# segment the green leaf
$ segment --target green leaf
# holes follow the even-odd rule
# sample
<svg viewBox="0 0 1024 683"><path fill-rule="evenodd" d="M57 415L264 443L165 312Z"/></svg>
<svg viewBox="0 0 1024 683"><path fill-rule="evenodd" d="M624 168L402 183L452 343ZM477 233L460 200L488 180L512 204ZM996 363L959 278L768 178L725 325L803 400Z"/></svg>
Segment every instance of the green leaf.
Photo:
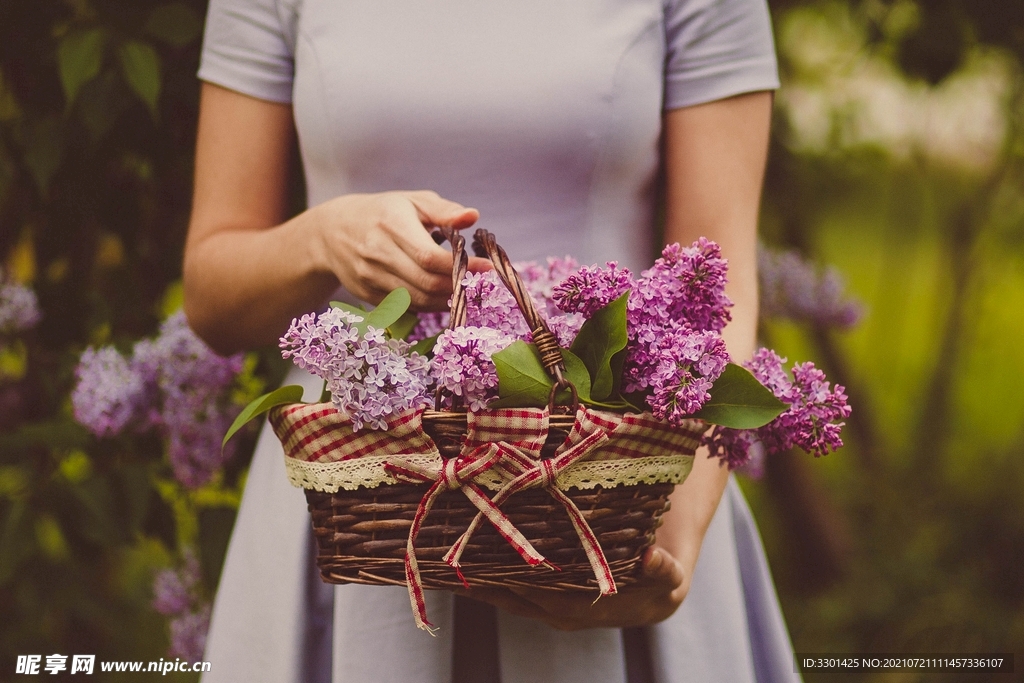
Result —
<svg viewBox="0 0 1024 683"><path fill-rule="evenodd" d="M70 33L63 38L57 48L57 58L60 77L65 95L66 109L71 108L82 86L98 75L102 64L106 34L102 29L96 28L83 31L77 31Z"/></svg>
<svg viewBox="0 0 1024 683"><path fill-rule="evenodd" d="M121 114L130 107L132 99L128 92L120 85L116 69L108 68L84 87L79 95L77 103L77 113L89 134L90 140L94 143L98 142L116 125Z"/></svg>
<svg viewBox="0 0 1024 683"><path fill-rule="evenodd" d="M150 44L130 39L120 46L118 53L123 75L127 83L135 93L147 106L154 119L158 117L157 102L161 90L160 72L160 60L156 51Z"/></svg>
<svg viewBox="0 0 1024 683"><path fill-rule="evenodd" d="M499 379L499 399L489 404L488 408L517 407L546 407L554 380L549 376L542 363L536 346L522 341L517 341L492 356ZM581 360L570 351L561 350L566 368L566 378L576 386L578 396L581 401L590 401L590 378L586 367ZM556 403L565 404L572 400L568 390L562 390L556 397Z"/></svg>
<svg viewBox="0 0 1024 683"><path fill-rule="evenodd" d="M592 379L592 397L596 400L604 400L611 396L617 379L612 363L612 358L626 347L628 340L626 320L626 309L629 293L628 291L597 311L582 326L570 348L585 364Z"/></svg>
<svg viewBox="0 0 1024 683"><path fill-rule="evenodd" d="M277 406L281 405L302 402L303 388L298 385L287 385L257 398L248 404L237 417L225 435L222 441L222 448L229 439L250 421Z"/></svg>
<svg viewBox="0 0 1024 683"><path fill-rule="evenodd" d="M28 503L23 500L17 500L6 511L3 528L0 532L0 586L9 582L15 575L18 568L23 561L32 554L35 545L32 532L32 528Z"/></svg>
<svg viewBox="0 0 1024 683"><path fill-rule="evenodd" d="M786 410L788 406L777 398L748 371L740 366L730 363L710 390L711 398L694 416L709 423L736 429L753 429L765 425Z"/></svg>
<svg viewBox="0 0 1024 683"><path fill-rule="evenodd" d="M405 340L414 329L419 321L418 316L412 312L406 311L397 321L388 327L388 331L392 338Z"/></svg>
<svg viewBox="0 0 1024 683"><path fill-rule="evenodd" d="M59 115L52 115L45 118L27 121L21 134L21 141L24 148L23 159L42 197L47 195L52 178L60 168L63 154L64 130Z"/></svg>
<svg viewBox="0 0 1024 683"><path fill-rule="evenodd" d="M157 7L150 13L144 30L151 35L176 48L184 47L200 36L202 29L202 21L191 8L181 2L175 2Z"/></svg>
<svg viewBox="0 0 1024 683"><path fill-rule="evenodd" d="M398 288L386 296L375 309L366 314L365 321L366 325L381 329L385 329L396 323L408 310L411 303L411 296L406 288Z"/></svg>
<svg viewBox="0 0 1024 683"><path fill-rule="evenodd" d="M433 355L433 350L441 333L439 333L419 341L412 346L411 351L419 354L423 356L432 357Z"/></svg>

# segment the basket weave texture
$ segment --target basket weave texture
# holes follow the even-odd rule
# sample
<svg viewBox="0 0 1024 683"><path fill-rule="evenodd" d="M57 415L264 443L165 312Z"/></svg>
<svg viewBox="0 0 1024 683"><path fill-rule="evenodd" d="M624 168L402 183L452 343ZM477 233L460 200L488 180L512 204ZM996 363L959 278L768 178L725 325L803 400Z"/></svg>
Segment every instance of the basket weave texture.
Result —
<svg viewBox="0 0 1024 683"><path fill-rule="evenodd" d="M505 409L474 414L416 410L392 420L390 430L353 432L351 423L328 404L297 404L273 409L271 423L286 449L286 467L293 484L304 487L318 545L317 562L325 582L406 585L405 561L407 540L414 516L430 485L404 483L387 471L387 462L413 461L438 470L444 461L471 453L495 438L539 459L550 459L589 423L611 435L555 480L577 484L563 489L593 530L619 586L633 583L642 553L651 543L670 493L688 474L703 425L697 421L672 429L648 415L628 415L582 410L576 416L548 415L545 409ZM492 525L484 524L473 534L461 560L461 573L470 585L526 585L567 590L593 589L598 585L579 536L564 509L546 490L535 488L515 493L500 507L509 520L560 572L527 565ZM418 532L415 549L425 588L451 589L465 585L442 558L480 511L459 489L440 493ZM513 478L513 474L494 468L475 479L482 489L494 492ZM499 424L509 429L503 437L495 435ZM526 421L510 416L528 414Z"/></svg>

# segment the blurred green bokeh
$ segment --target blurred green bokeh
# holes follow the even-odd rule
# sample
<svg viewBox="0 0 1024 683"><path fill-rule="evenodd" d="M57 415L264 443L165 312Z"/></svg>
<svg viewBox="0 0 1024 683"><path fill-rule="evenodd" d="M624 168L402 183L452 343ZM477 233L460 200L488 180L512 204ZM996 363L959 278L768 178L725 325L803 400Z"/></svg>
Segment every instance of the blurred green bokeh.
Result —
<svg viewBox="0 0 1024 683"><path fill-rule="evenodd" d="M783 76L765 192L762 238L840 268L869 313L851 334L766 321L763 340L794 360L813 360L849 390L854 407L843 451L818 461L787 455L771 460L764 480L742 482L761 525L797 652L1011 652L1024 642L1024 182L1024 4L1018 0L789 0L771 3ZM161 444L137 438L96 440L72 421L68 399L77 357L88 344L128 344L154 332L176 291L190 198L203 0L0 0L0 265L37 291L45 316L39 328L0 354L0 677L6 681L17 654L96 653L99 659L157 660L167 651L166 623L150 609L152 572L179 560L183 539L200 547L209 581L216 575L246 463L234 462L222 482L184 510L170 489ZM852 682L897 680L890 675L844 674ZM942 681L985 680L984 675L950 675ZM928 675L900 674L899 681L931 680Z"/></svg>

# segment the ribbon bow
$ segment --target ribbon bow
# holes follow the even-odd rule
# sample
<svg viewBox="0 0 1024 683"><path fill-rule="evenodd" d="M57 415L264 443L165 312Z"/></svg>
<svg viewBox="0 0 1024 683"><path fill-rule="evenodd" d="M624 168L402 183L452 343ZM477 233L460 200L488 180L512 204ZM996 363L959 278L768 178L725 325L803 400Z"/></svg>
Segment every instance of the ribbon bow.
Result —
<svg viewBox="0 0 1024 683"><path fill-rule="evenodd" d="M529 488L543 488L565 508L578 535L597 580L601 595L611 595L617 592L611 569L596 537L577 506L564 492L557 488L557 475L610 439L604 429L597 429L552 458L536 460L525 455L505 442L492 444L500 455L502 466L517 475L489 501L493 506L499 506L513 494ZM462 578L459 560L471 537L482 521L482 515L478 513L466 530L444 556L444 560L457 571Z"/></svg>
<svg viewBox="0 0 1024 683"><path fill-rule="evenodd" d="M468 455L446 460L439 466L424 466L397 458L385 463L385 469L398 479L413 483L432 482L418 506L408 536L405 561L405 573L417 628L424 629L433 634L436 629L427 619L423 587L415 552L415 541L427 514L440 494L446 491L461 489L467 497L480 511L475 519L487 518L507 542L514 547L525 561L532 566L541 564L554 568L511 523L507 518L474 482L476 478L505 459L498 444L490 444L477 448ZM457 570L460 579L469 587L461 573Z"/></svg>

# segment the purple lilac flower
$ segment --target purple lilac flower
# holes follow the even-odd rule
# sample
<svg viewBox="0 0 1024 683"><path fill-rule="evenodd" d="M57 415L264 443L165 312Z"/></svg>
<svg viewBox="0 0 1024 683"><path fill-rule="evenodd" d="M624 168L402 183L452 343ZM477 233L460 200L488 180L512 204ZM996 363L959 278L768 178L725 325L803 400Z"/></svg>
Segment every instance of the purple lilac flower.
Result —
<svg viewBox="0 0 1024 683"><path fill-rule="evenodd" d="M233 443L222 450L221 439L240 409L230 402L230 390L243 365L243 356L219 357L189 329L183 312L168 317L155 339L136 343L130 362L112 347L85 350L76 371L77 383L71 397L76 420L99 436L111 436L119 433L132 423L139 428L155 428L164 436L170 461L176 478L188 488L202 486L234 451Z"/></svg>
<svg viewBox="0 0 1024 683"><path fill-rule="evenodd" d="M843 277L836 269L830 267L819 273L813 264L806 261L793 251L778 252L762 247L758 254L760 289L760 308L762 317L786 319L803 322L809 322L846 329L855 326L862 316L863 308L860 303L845 296Z"/></svg>
<svg viewBox="0 0 1024 683"><path fill-rule="evenodd" d="M670 321L687 324L696 331L721 331L731 318L729 310L733 304L725 293L727 265L717 244L702 237L690 247L684 248L677 244L667 245L653 266L643 272L637 281L629 300L628 317L631 329L664 327Z"/></svg>
<svg viewBox="0 0 1024 683"><path fill-rule="evenodd" d="M539 265L535 262L522 262L513 264L534 300L538 306L538 310L550 320L563 314L554 301L554 289L556 285L576 271L579 267L578 262L572 257L568 255L562 258L549 257L544 265Z"/></svg>
<svg viewBox="0 0 1024 683"><path fill-rule="evenodd" d="M746 466L750 462L755 451L754 445L757 441L756 430L741 430L716 426L710 433L704 437L704 443L709 447L709 457L718 457L732 470ZM763 446L760 452L764 452Z"/></svg>
<svg viewBox="0 0 1024 683"><path fill-rule="evenodd" d="M557 339L560 346L564 348L569 348L575 339L586 319L582 314L570 313L554 316L550 316L547 320L548 326Z"/></svg>
<svg viewBox="0 0 1024 683"><path fill-rule="evenodd" d="M152 605L155 610L164 616L169 617L170 644L169 653L171 657L178 657L195 661L202 659L210 616L210 605L202 600L199 594L200 576L200 565L194 553L186 552L184 562L179 568L162 570L155 575L153 587L154 598Z"/></svg>
<svg viewBox="0 0 1024 683"><path fill-rule="evenodd" d="M449 320L449 312L422 312L418 314L418 321L416 325L407 337L407 342L414 343L432 337L438 334L448 326Z"/></svg>
<svg viewBox="0 0 1024 683"><path fill-rule="evenodd" d="M186 553L184 562L179 569L165 569L158 572L154 578L153 591L154 597L152 605L157 612L165 616L175 616L183 614L191 610L198 600L196 591L200 580L200 568L196 556L192 553Z"/></svg>
<svg viewBox="0 0 1024 683"><path fill-rule="evenodd" d="M851 413L843 387L838 385L831 387L823 372L810 362L794 365L792 381L782 367L785 360L770 350L761 348L745 366L789 408L770 423L753 431L752 436L743 436L735 430L717 427L707 440L711 455L722 458L731 468L745 464L750 457L750 447L756 437L763 445L768 454L788 450L796 446L818 457L842 447L840 435L843 422Z"/></svg>
<svg viewBox="0 0 1024 683"><path fill-rule="evenodd" d="M625 268L619 268L616 262L610 260L605 267L583 266L556 285L553 290L553 299L561 311L580 314L585 318L589 318L598 310L631 289L634 285L631 272Z"/></svg>
<svg viewBox="0 0 1024 683"><path fill-rule="evenodd" d="M166 436L169 459L176 478L186 486L193 488L203 485L233 452L231 443L222 452L221 439L239 410L229 399L230 389L243 364L243 356L220 357L189 329L184 313L180 312L168 318L161 326L159 335L153 340L143 340L135 345L132 364L148 384L156 390L159 400L148 416L148 421Z"/></svg>
<svg viewBox="0 0 1024 683"><path fill-rule="evenodd" d="M117 435L131 422L149 409L149 396L143 376L132 364L113 347L94 349L90 347L85 350L75 371L77 382L71 396L75 419L94 434L103 437Z"/></svg>
<svg viewBox="0 0 1024 683"><path fill-rule="evenodd" d="M461 397L470 411L484 410L488 403L498 397L498 378L492 356L514 342L514 338L498 330L468 326L442 332L435 347L431 372L438 385L452 395Z"/></svg>
<svg viewBox="0 0 1024 683"><path fill-rule="evenodd" d="M412 345L402 340L386 339L384 331L371 327L362 335L353 323L362 322L362 317L333 307L319 316L308 314L294 321L280 343L283 357L292 359L295 364L326 380L335 407L351 419L357 431L367 424L376 429L387 429L386 419L391 415L415 406L428 405L430 384L429 363L426 357L410 351Z"/></svg>
<svg viewBox="0 0 1024 683"><path fill-rule="evenodd" d="M531 331L519 311L518 306L513 296L501 281L495 270L482 273L468 273L463 281L467 304L465 325L468 326L494 329L518 339L529 339Z"/></svg>
<svg viewBox="0 0 1024 683"><path fill-rule="evenodd" d="M169 656L195 662L203 659L210 620L210 608L208 604L196 611L188 613L171 620L169 625L170 633L170 641Z"/></svg>
<svg viewBox="0 0 1024 683"><path fill-rule="evenodd" d="M752 479L757 480L762 479L766 471L767 457L766 450L763 443L755 437L746 449L747 457L746 462L736 467L730 465L730 469L735 469L740 473Z"/></svg>
<svg viewBox="0 0 1024 683"><path fill-rule="evenodd" d="M2 271L0 271L0 336L12 335L23 332L35 326L41 318L37 297L31 288L6 280Z"/></svg>
<svg viewBox="0 0 1024 683"><path fill-rule="evenodd" d="M692 332L681 325L664 334L649 347L654 361L652 371L647 378L651 392L648 402L655 417L678 426L683 419L699 410L710 398L709 392L715 380L722 374L729 359L724 342L718 332Z"/></svg>

